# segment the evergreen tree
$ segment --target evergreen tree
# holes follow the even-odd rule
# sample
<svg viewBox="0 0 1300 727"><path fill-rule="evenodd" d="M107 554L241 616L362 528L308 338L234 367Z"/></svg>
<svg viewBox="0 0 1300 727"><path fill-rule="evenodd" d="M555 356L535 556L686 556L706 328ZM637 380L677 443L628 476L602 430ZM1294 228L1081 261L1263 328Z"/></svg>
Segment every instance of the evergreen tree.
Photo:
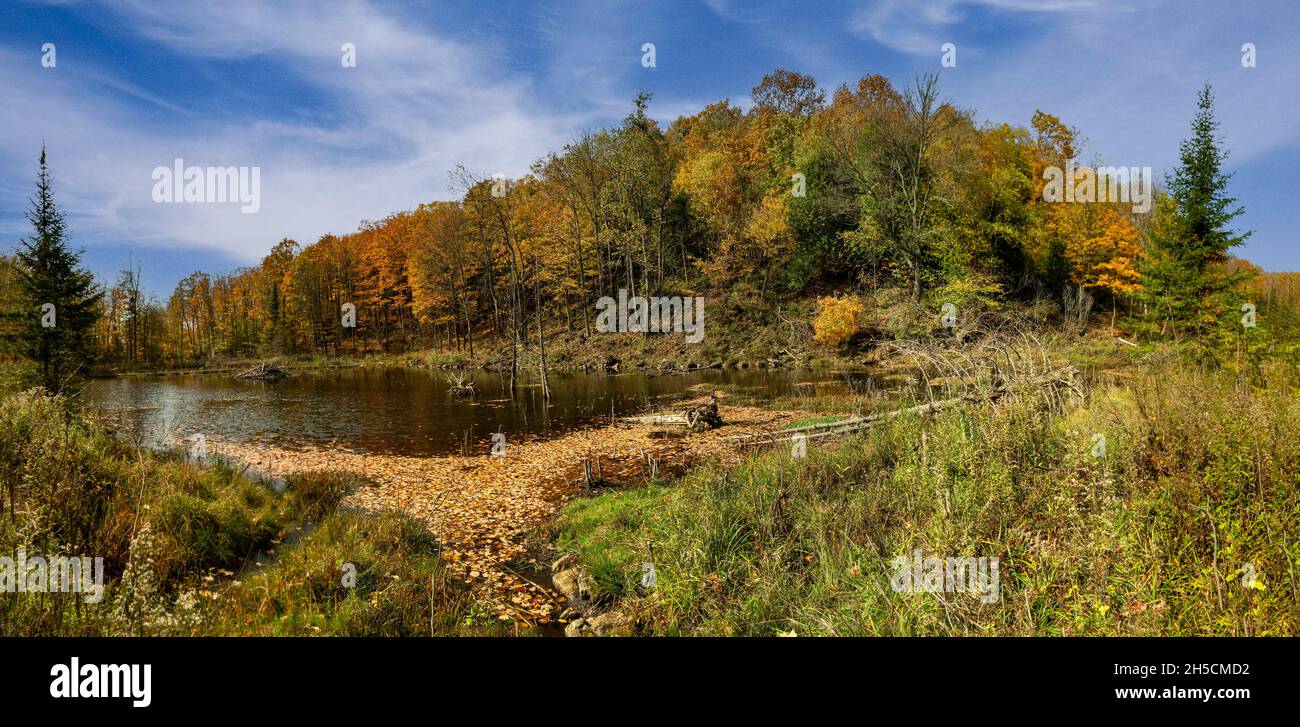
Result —
<svg viewBox="0 0 1300 727"><path fill-rule="evenodd" d="M97 290L91 274L80 267L79 255L66 247L64 218L54 201L44 148L41 150L37 192L26 215L33 226L34 234L21 242L13 260L21 308L10 331L15 350L38 365L41 383L50 391L59 391L90 359L93 352L93 330L98 318L101 292Z"/></svg>
<svg viewBox="0 0 1300 727"><path fill-rule="evenodd" d="M1175 330L1201 334L1207 332L1236 301L1235 294L1245 274L1230 272L1226 266L1229 249L1242 243L1251 233L1238 233L1228 228L1229 223L1244 211L1226 192L1231 175L1221 170L1227 155L1215 135L1218 128L1213 112L1213 93L1208 83L1198 94L1198 110L1192 124L1193 135L1180 144L1180 165L1166 180L1168 197L1157 204L1157 218L1151 234L1151 261L1146 271L1148 298L1153 314L1163 323L1171 323Z"/></svg>

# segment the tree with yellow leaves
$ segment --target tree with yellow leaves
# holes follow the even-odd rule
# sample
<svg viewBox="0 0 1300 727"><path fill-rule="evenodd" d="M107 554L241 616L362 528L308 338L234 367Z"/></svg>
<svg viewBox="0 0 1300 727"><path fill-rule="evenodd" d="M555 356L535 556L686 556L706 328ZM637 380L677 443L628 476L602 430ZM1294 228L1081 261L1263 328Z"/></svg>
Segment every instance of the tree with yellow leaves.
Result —
<svg viewBox="0 0 1300 727"><path fill-rule="evenodd" d="M826 296L818 299L818 313L813 321L814 340L832 348L839 347L849 340L861 330L861 319L865 309L857 296Z"/></svg>

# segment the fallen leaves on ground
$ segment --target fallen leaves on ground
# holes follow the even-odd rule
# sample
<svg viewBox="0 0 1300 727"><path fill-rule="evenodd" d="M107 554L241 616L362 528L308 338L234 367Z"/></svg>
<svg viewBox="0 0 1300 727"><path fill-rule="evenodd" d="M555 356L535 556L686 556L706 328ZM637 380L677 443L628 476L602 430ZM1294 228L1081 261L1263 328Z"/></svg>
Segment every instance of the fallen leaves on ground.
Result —
<svg viewBox="0 0 1300 727"><path fill-rule="evenodd" d="M777 412L751 407L719 406L726 427L679 437L651 438L657 426L627 421L538 441L508 443L504 455L418 457L365 453L317 447L290 449L228 442L216 443L216 453L237 458L274 477L320 469L357 472L376 484L349 495L343 505L365 511L401 510L424 523L442 544L442 555L453 571L487 598L500 618L545 623L554 620L563 609L563 597L507 567L510 561L527 557L526 538L580 490L584 458L599 461L606 480L634 482L649 475L649 459L658 460L661 474L678 471L709 455L735 461L741 456L722 436L778 430L805 413Z"/></svg>

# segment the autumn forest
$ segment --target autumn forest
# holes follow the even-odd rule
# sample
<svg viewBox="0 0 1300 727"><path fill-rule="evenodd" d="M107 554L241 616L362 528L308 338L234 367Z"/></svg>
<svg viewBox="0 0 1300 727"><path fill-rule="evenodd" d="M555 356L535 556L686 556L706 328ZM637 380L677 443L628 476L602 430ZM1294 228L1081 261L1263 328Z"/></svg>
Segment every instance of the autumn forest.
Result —
<svg viewBox="0 0 1300 727"><path fill-rule="evenodd" d="M1008 300L1084 298L1111 319L1140 318L1146 330L1171 335L1202 330L1231 307L1212 295L1178 296L1162 262L1177 254L1162 239L1179 213L1164 183L1150 212L1137 212L1134 204L1044 201L1045 170L1064 168L1087 156L1079 129L1042 110L1027 127L975 121L975 113L943 99L935 76L922 77L905 89L876 74L827 94L809 76L778 69L755 86L748 112L724 99L663 128L649 116L650 94L641 94L618 127L587 132L535 163L529 175L514 180L457 167L448 180L458 200L431 203L310 242L281 239L257 266L226 273L194 272L162 300L140 289L138 270L124 270L106 291L98 334L105 362L125 368L182 367L217 358L287 353L392 352L424 347L470 352L481 338L528 341L542 331L591 332L595 299L616 293L705 295L721 309L750 309L760 325L775 302L894 288L913 303L987 306ZM1241 287L1241 298L1295 301L1298 284L1292 275L1241 276L1253 267L1224 253L1236 237L1204 257ZM355 327L345 327L339 312L347 302L357 306Z"/></svg>

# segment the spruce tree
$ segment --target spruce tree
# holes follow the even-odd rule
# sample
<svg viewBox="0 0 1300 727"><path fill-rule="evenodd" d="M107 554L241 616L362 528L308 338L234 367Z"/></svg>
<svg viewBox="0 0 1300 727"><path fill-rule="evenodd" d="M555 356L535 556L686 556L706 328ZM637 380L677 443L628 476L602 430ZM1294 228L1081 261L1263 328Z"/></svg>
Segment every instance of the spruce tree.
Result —
<svg viewBox="0 0 1300 727"><path fill-rule="evenodd" d="M1180 165L1166 178L1167 196L1157 207L1157 219L1151 234L1153 248L1146 276L1147 296L1158 319L1173 324L1176 331L1204 334L1232 308L1243 274L1230 272L1225 265L1229 257L1228 250L1242 243L1250 235L1229 229L1229 223L1245 211L1226 192L1231 175L1221 169L1227 155L1216 136L1218 124L1214 117L1212 88L1207 84L1198 94L1198 110L1192 122L1192 136L1180 144Z"/></svg>
<svg viewBox="0 0 1300 727"><path fill-rule="evenodd" d="M13 261L21 307L10 333L16 351L36 364L42 385L49 391L58 391L89 362L94 351L93 331L99 314L100 294L91 274L80 267L79 255L67 247L65 221L53 198L51 179L46 164L46 154L43 146L40 157L36 195L31 200L31 209L25 214L33 227L33 234L20 242Z"/></svg>

